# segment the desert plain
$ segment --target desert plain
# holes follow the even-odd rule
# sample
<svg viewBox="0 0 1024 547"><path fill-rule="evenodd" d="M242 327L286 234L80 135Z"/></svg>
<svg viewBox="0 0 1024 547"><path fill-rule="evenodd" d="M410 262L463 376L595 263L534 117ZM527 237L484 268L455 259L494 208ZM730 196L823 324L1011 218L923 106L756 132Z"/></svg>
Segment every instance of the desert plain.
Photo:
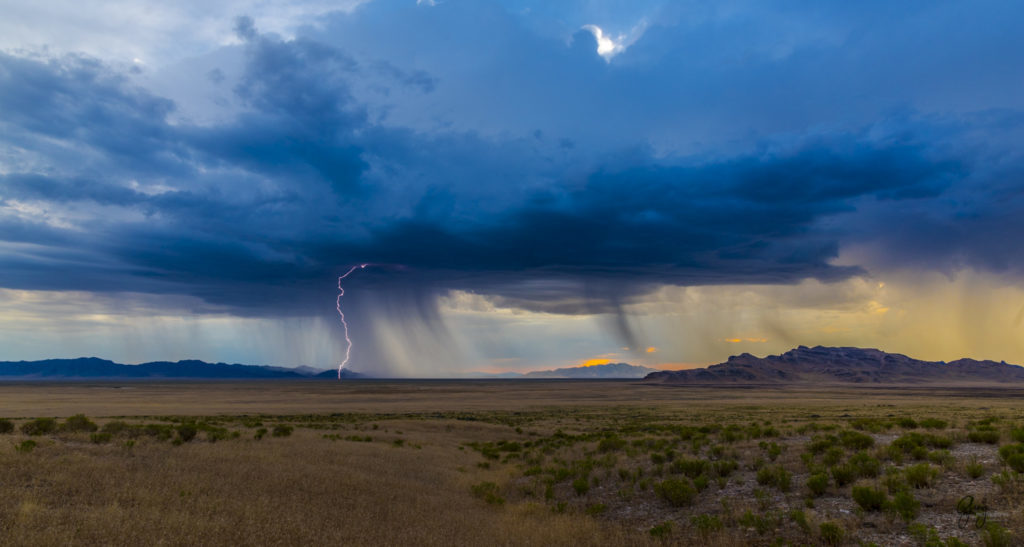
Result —
<svg viewBox="0 0 1024 547"><path fill-rule="evenodd" d="M10 545L663 545L1016 545L1024 539L1024 389L996 385L904 387L894 386L670 386L631 381L518 380L402 381L366 380L343 382L305 380L231 382L13 382L0 384L0 541Z"/></svg>

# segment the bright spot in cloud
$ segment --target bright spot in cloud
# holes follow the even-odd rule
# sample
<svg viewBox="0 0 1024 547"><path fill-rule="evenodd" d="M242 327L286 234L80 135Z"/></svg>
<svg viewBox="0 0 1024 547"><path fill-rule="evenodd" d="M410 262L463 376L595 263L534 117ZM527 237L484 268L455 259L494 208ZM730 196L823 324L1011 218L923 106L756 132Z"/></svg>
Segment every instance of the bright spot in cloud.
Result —
<svg viewBox="0 0 1024 547"><path fill-rule="evenodd" d="M658 350L656 347L652 346L645 349L646 353L654 353L658 351Z"/></svg>
<svg viewBox="0 0 1024 547"><path fill-rule="evenodd" d="M768 338L728 338L723 340L724 342L731 343L739 343L743 342L754 343L766 343Z"/></svg>
<svg viewBox="0 0 1024 547"><path fill-rule="evenodd" d="M589 359L583 362L580 366L582 367L586 367L602 365L610 364L612 361L606 358L595 358L593 359Z"/></svg>
<svg viewBox="0 0 1024 547"><path fill-rule="evenodd" d="M591 32L597 41L597 53L607 60L622 51L623 47L621 43L622 36L620 35L618 40L613 39L609 36L605 36L603 30L599 27L595 25L585 25L583 28Z"/></svg>
<svg viewBox="0 0 1024 547"><path fill-rule="evenodd" d="M597 53L607 61L622 52L631 45L636 42L646 29L646 21L641 21L627 33L620 33L614 36L605 33L603 29L596 25L591 24L585 25L582 28L590 32L594 37L597 43Z"/></svg>

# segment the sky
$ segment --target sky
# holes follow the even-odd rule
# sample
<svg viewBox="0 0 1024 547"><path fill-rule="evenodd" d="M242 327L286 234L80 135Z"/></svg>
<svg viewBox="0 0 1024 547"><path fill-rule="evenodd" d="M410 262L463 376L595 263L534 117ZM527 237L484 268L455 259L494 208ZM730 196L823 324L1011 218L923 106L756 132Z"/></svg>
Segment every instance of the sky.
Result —
<svg viewBox="0 0 1024 547"><path fill-rule="evenodd" d="M0 0L0 361L93 355L127 363L182 359L333 368L348 349L337 310L338 278L354 265L369 264L345 279L342 302L352 341L350 368L382 376L419 377L556 368L606 360L662 368L700 367L743 352L766 356L803 344L872 347L925 359L986 358L1024 364L1024 15L1024 4L1001 1L880 2L379 0L267 2L95 2Z"/></svg>

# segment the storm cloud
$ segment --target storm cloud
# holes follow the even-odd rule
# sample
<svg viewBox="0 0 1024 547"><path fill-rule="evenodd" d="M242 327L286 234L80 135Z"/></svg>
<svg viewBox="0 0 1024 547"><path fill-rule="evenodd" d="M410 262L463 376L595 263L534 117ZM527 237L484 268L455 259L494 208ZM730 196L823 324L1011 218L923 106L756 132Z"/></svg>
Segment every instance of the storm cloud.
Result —
<svg viewBox="0 0 1024 547"><path fill-rule="evenodd" d="M583 26L560 26L496 3L374 2L284 37L260 31L258 20L243 16L223 24L238 42L222 50L226 65L210 71L209 60L195 60L196 88L217 93L224 112L214 118L196 115L203 108L164 96L137 73L83 54L0 52L0 288L186 295L243 317L308 317L333 313L333 279L354 263L375 264L351 281L367 291L347 304L439 325L436 298L453 290L481 294L499 306L561 314L617 313L622 339L636 346L621 311L667 285L792 284L810 279L833 282L887 268L946 270L967 267L1015 276L1024 275L1024 243L1006 234L1022 230L1024 161L1014 146L1022 130L1021 95L1005 93L1007 67L1021 55L984 56L1021 38L952 24L963 9L941 3L899 21L823 9L781 20L700 12L697 16L659 5L602 14L641 34L607 62ZM935 39L946 73L929 57L908 66L911 76L894 72L924 46L908 29ZM1010 6L976 6L966 15L979 22L1011 20ZM976 92L965 96L952 83L967 74ZM850 248L860 249L860 263L838 260ZM946 34L959 37L961 49L949 47ZM861 34L868 27L886 30L885 36Z"/></svg>

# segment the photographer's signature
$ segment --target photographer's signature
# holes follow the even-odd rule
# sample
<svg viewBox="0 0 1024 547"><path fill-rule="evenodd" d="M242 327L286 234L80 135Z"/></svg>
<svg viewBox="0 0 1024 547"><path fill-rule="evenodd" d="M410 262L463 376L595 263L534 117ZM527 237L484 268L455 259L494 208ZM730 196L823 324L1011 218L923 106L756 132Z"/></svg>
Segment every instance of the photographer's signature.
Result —
<svg viewBox="0 0 1024 547"><path fill-rule="evenodd" d="M972 495L966 495L959 500L956 506L956 510L959 515L957 524L960 529L965 529L971 525L972 518L974 520L974 526L979 529L983 528L987 521L989 509L984 499L977 503Z"/></svg>

